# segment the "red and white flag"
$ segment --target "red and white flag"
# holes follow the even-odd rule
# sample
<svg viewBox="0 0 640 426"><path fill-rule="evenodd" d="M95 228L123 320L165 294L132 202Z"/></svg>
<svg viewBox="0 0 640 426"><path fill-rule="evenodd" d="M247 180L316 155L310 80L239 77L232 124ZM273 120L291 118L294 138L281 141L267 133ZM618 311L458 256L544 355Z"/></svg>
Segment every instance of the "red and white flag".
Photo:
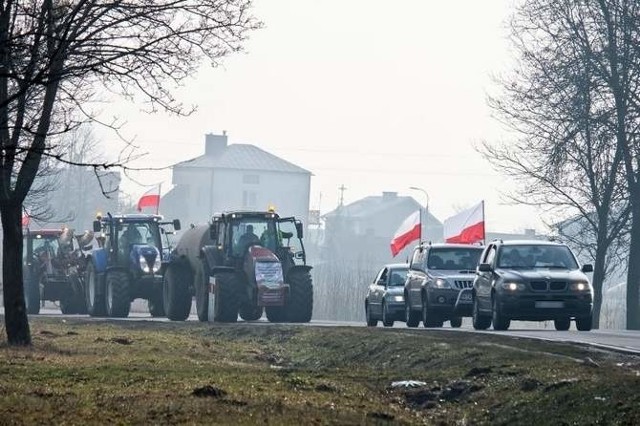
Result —
<svg viewBox="0 0 640 426"><path fill-rule="evenodd" d="M29 214L25 211L23 211L21 221L22 227L28 227L30 223L30 218Z"/></svg>
<svg viewBox="0 0 640 426"><path fill-rule="evenodd" d="M160 202L160 190L161 184L158 184L144 193L138 202L137 209L141 212L144 207L155 207L157 215L158 211Z"/></svg>
<svg viewBox="0 0 640 426"><path fill-rule="evenodd" d="M472 244L485 240L484 201L478 204L455 215L448 218L444 221L444 238L446 243L461 243Z"/></svg>
<svg viewBox="0 0 640 426"><path fill-rule="evenodd" d="M418 210L405 219L396 232L390 245L393 258L404 248L413 241L421 239L421 228L420 211Z"/></svg>

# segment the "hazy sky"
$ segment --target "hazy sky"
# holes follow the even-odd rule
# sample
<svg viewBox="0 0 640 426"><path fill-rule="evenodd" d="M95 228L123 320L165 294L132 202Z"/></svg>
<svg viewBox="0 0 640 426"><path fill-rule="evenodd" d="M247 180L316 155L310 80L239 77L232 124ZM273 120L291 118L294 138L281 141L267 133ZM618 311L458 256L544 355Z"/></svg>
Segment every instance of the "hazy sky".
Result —
<svg viewBox="0 0 640 426"><path fill-rule="evenodd" d="M428 191L432 213L442 220L461 209L485 199L488 230L509 231L542 226L534 209L506 205L499 194L513 184L494 171L472 148L483 140L497 140L504 137L499 124L491 118L486 103L486 94L495 91L490 75L510 68L510 58L504 21L512 11L512 0L450 0L446 1L414 0L385 1L371 0L256 0L254 14L265 23L265 28L251 34L245 52L226 59L222 68L205 68L177 92L185 104L198 104L198 111L186 118L174 118L161 114L149 115L139 112L139 106L123 102L113 103L103 111L105 116L118 115L128 121L123 133L149 154L138 165L164 166L203 154L205 133L227 131L230 143L251 143L311 171L311 208L327 212L338 204L340 185L345 184L345 203L387 190L414 196L421 204L427 201L422 193L407 189L413 185ZM163 194L170 189L170 171L136 173L138 183L149 185L163 181ZM136 199L146 188L128 181L122 187ZM115 137L100 130L97 136L106 142Z"/></svg>

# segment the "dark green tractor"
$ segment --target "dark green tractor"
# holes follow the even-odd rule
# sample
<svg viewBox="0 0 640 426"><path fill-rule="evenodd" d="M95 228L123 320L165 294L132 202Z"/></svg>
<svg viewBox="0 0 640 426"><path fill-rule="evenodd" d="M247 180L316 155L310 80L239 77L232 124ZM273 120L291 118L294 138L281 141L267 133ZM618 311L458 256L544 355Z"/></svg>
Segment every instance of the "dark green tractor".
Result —
<svg viewBox="0 0 640 426"><path fill-rule="evenodd" d="M195 295L198 318L202 321L236 322L239 315L243 320L252 321L259 319L265 311L269 322L309 322L312 316L313 302L313 287L310 272L311 266L306 265L302 223L293 217L281 218L273 211L261 212L233 211L214 216L209 224L195 227L186 231L176 246L166 271L164 283L164 299L167 316L173 320L183 320L188 317L192 299Z"/></svg>

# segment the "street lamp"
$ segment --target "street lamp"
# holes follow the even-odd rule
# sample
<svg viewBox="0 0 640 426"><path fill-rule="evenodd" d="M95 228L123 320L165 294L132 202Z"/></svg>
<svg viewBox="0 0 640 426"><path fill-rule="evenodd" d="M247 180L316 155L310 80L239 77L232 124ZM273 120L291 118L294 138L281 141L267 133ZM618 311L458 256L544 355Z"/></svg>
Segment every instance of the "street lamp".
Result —
<svg viewBox="0 0 640 426"><path fill-rule="evenodd" d="M423 240L427 240L427 234L426 236L428 229L427 224L429 212L429 196L426 190L423 189L418 187L411 186L409 189L419 191L423 193L426 197L425 216L424 223L425 235L423 236Z"/></svg>

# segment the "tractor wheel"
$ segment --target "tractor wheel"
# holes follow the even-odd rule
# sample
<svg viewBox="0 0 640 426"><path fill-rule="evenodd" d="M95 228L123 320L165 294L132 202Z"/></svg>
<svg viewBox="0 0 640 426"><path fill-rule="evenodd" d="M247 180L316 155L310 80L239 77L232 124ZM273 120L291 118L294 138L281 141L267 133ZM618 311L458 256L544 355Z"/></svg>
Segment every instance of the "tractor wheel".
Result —
<svg viewBox="0 0 640 426"><path fill-rule="evenodd" d="M27 313L33 315L39 314L40 308L40 277L34 277L34 278L24 283L24 294Z"/></svg>
<svg viewBox="0 0 640 426"><path fill-rule="evenodd" d="M236 322L238 317L239 303L239 297L237 287L237 280L234 273L220 273L215 276L216 282L214 306L209 308L214 309L214 322Z"/></svg>
<svg viewBox="0 0 640 426"><path fill-rule="evenodd" d="M100 283L93 263L89 263L86 270L85 289L85 295L87 311L90 316L105 316L106 310L104 292L101 283Z"/></svg>
<svg viewBox="0 0 640 426"><path fill-rule="evenodd" d="M152 291L147 301L148 307L149 312L152 317L164 317L165 313L163 297L163 291L162 286Z"/></svg>
<svg viewBox="0 0 640 426"><path fill-rule="evenodd" d="M285 322L287 319L286 314L287 312L284 306L267 306L265 309L267 318L269 322L276 323Z"/></svg>
<svg viewBox="0 0 640 426"><path fill-rule="evenodd" d="M245 321L254 321L258 320L262 317L263 311L263 306L255 306L245 305L240 308L239 314L241 318Z"/></svg>
<svg viewBox="0 0 640 426"><path fill-rule="evenodd" d="M66 315L73 314L78 314L78 309L77 302L74 298L73 292L69 289L62 292L59 303L61 313Z"/></svg>
<svg viewBox="0 0 640 426"><path fill-rule="evenodd" d="M290 286L289 297L286 304L287 308L287 320L296 323L305 323L311 320L313 308L313 288L311 276L309 272L295 271L288 275L288 282Z"/></svg>
<svg viewBox="0 0 640 426"><path fill-rule="evenodd" d="M163 279L163 292L164 310L168 318L173 321L183 321L187 319L191 310L192 300L191 294L189 290L191 279L190 269L183 264L179 263L175 263L168 266Z"/></svg>
<svg viewBox="0 0 640 426"><path fill-rule="evenodd" d="M119 318L127 317L129 314L131 304L130 287L130 280L127 272L116 270L107 272L106 280L106 307L108 316Z"/></svg>
<svg viewBox="0 0 640 426"><path fill-rule="evenodd" d="M209 273L208 268L204 261L202 261L199 266L196 272L194 281L196 305L197 314L199 321L204 322L208 321L209 297L208 291L209 287Z"/></svg>
<svg viewBox="0 0 640 426"><path fill-rule="evenodd" d="M69 296L72 301L74 308L76 314L87 314L87 309L83 291L83 285L81 279L78 275L71 275L68 282L69 284Z"/></svg>

